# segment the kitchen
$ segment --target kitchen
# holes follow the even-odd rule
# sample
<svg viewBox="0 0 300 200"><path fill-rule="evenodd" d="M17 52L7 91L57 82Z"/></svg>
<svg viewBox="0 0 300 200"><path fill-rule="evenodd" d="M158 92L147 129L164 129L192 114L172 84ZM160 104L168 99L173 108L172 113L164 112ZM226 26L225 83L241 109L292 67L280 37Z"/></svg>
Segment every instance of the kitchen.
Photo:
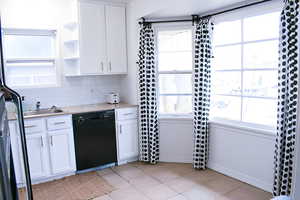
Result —
<svg viewBox="0 0 300 200"><path fill-rule="evenodd" d="M12 88L18 94L7 95L4 88L14 174L18 197L9 199L89 199L99 200L138 199L225 199L230 200L239 199L268 200L275 196L286 195L296 198L299 182L296 174L290 187L277 189L280 185L274 180L281 177L274 168L274 158L280 160L282 155L273 149L284 140L276 130L277 108L278 85L277 73L285 73L285 69L278 72L278 48L280 27L279 12L285 9L284 3L278 0L251 1L233 0L226 2L213 1L209 3L187 0L166 1L128 0L0 0L3 59L2 86ZM198 49L210 46L214 52L210 56L210 48L204 50L206 58L216 58L202 66L206 67L212 65L212 90L203 87L210 86L210 75L197 71L198 63L204 62ZM215 34L205 47L197 44L208 42L196 34L205 34L206 29ZM211 99L209 118L205 104ZM205 24L206 20L214 19L211 24ZM261 27L268 27L262 33ZM299 145L295 145L295 153Z"/></svg>
<svg viewBox="0 0 300 200"><path fill-rule="evenodd" d="M4 48L7 52L5 58L8 65L12 71L8 70L6 76L8 85L14 87L23 97L24 119L29 164L32 184L47 182L72 175L79 171L85 172L95 167L106 167L138 159L138 113L137 106L120 102L121 82L122 76L127 73L125 10L125 3L89 2L64 1L28 2L24 5L18 1L13 2L9 1L2 3L4 10L0 10L3 18ZM14 114L16 108L12 105L8 105L10 113L9 122L17 184L21 189L25 184L25 178L23 172L22 150L19 140L18 124ZM32 76L28 78L28 73L14 70L21 70L19 66L28 67ZM105 10L106 15L95 18L94 13ZM18 16L10 16L11 10L16 10L20 8ZM103 22L101 27L95 28L99 19ZM39 52L41 42L47 49ZM15 45L22 46L18 52L14 51ZM23 74L23 77L9 77L14 74ZM44 67L45 71L34 71L40 67ZM104 135L96 137L99 129ZM85 137L84 133L88 130L91 135ZM34 18L40 10L40 19ZM84 139L88 139L87 143L83 143ZM103 53L92 54L99 51ZM87 68L81 66L92 66ZM36 43L33 42L36 36ZM93 139L93 129L95 134ZM77 166L75 152L77 156ZM43 82L34 82L39 80ZM32 51L27 54L28 50Z"/></svg>

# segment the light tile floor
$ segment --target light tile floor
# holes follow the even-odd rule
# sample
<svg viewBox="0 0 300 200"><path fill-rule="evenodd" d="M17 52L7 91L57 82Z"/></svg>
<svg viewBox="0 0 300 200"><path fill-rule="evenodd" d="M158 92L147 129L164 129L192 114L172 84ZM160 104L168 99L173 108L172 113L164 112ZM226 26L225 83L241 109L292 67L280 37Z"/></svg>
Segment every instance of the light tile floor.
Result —
<svg viewBox="0 0 300 200"><path fill-rule="evenodd" d="M165 200L270 200L272 196L269 193L234 179L211 170L199 171L193 169L191 164L165 163L160 163L156 165L151 165L139 162L135 162L98 171L96 173L90 173L89 176L93 175L92 179L97 183L97 187L104 185L107 189L99 188L99 194L94 188L93 194L88 198L84 198L87 194L82 195L77 198L71 198L77 200ZM67 199L57 194L55 195L49 195L58 197L54 199ZM53 185L53 181L48 183L43 183L44 189L47 184ZM78 176L85 176L85 180L87 181L87 175L75 175ZM97 192L99 196L94 197ZM47 194L44 190L43 194Z"/></svg>
<svg viewBox="0 0 300 200"><path fill-rule="evenodd" d="M114 191L103 196L95 198L94 200L176 200L269 200L272 198L271 194L252 186L216 172L212 170L199 171L193 169L191 164L165 163L160 163L156 165L151 165L139 162L129 163L129 164L115 167L96 172L107 181L111 185L116 189Z"/></svg>

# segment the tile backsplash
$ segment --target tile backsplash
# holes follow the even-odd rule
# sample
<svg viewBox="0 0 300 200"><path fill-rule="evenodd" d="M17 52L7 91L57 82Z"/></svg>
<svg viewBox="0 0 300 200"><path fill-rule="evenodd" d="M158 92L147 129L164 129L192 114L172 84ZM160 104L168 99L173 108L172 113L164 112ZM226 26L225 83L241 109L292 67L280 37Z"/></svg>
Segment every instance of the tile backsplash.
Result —
<svg viewBox="0 0 300 200"><path fill-rule="evenodd" d="M23 104L24 110L31 110L35 109L35 105L37 101L41 101L41 108L48 108L54 105L59 107L68 106L89 104L100 103L105 103L106 94L113 92L120 92L120 76L117 75L113 76L92 76L78 77L66 78L62 81L62 85L60 87L50 88L24 89L18 89L16 90L20 95L25 97Z"/></svg>

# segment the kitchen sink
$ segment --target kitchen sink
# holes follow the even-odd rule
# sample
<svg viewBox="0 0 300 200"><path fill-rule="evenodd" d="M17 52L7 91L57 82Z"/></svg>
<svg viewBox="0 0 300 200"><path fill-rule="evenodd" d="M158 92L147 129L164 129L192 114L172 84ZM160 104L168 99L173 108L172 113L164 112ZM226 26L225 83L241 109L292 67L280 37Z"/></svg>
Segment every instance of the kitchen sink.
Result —
<svg viewBox="0 0 300 200"><path fill-rule="evenodd" d="M37 115L48 114L61 113L64 111L60 109L55 107L55 108L42 109L38 110L24 112L24 116Z"/></svg>

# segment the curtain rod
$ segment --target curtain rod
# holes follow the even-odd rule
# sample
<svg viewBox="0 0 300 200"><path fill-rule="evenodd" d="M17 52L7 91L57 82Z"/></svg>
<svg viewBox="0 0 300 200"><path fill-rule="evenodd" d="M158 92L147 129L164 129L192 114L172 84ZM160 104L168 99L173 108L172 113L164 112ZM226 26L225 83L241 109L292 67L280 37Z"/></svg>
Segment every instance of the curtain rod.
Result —
<svg viewBox="0 0 300 200"><path fill-rule="evenodd" d="M139 23L140 25L145 24L162 23L166 23L183 22L193 22L193 24L198 21L202 18L206 18L222 14L229 12L230 12L241 9L247 7L253 6L259 4L260 4L271 1L273 0L263 0L261 1L252 3L240 6L225 10L218 12L217 12L202 16L198 15L192 15L192 19L188 19L168 20L148 21L144 20L146 19L142 17L140 22Z"/></svg>

